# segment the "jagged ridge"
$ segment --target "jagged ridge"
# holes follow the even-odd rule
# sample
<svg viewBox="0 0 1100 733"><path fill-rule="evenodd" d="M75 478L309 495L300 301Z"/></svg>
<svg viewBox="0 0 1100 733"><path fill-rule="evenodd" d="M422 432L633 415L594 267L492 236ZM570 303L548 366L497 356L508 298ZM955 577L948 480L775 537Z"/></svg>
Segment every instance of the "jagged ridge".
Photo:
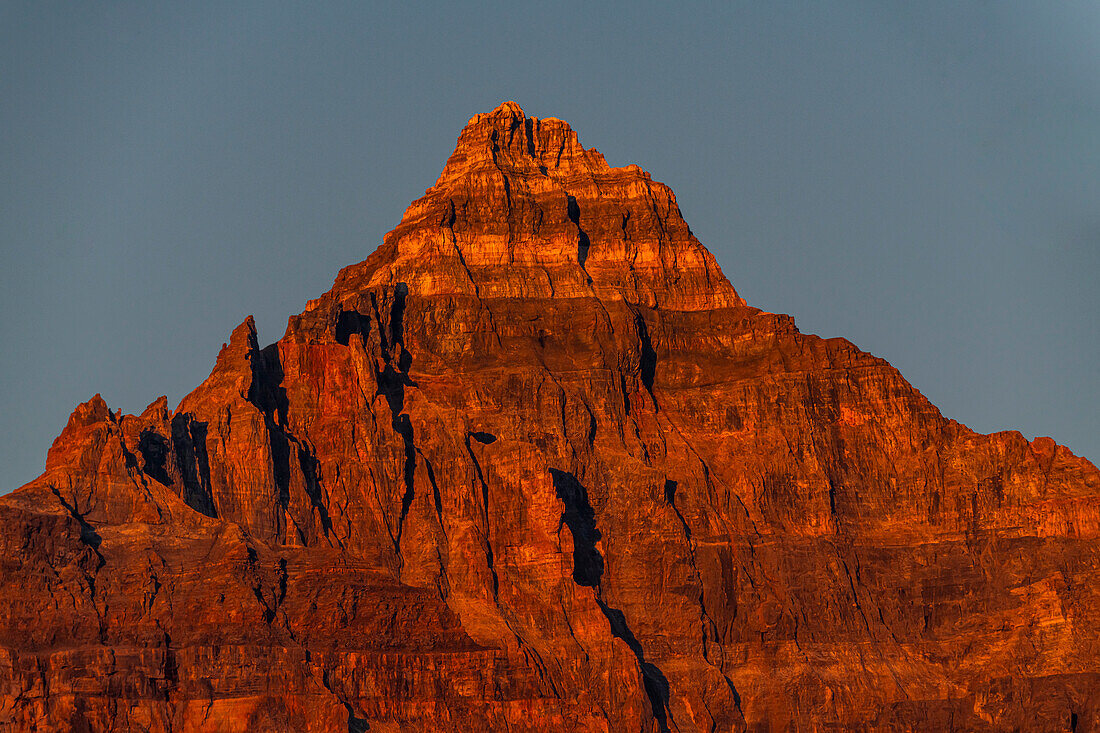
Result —
<svg viewBox="0 0 1100 733"><path fill-rule="evenodd" d="M208 379L171 411L162 397L138 416L112 414L99 396L78 408L51 450L44 475L1 501L5 563L0 571L0 707L15 729L43 727L252 730L466 729L635 730L1021 728L1098 725L1100 475L1092 465L1045 438L1028 443L1017 432L980 436L945 418L889 365L843 340L800 335L790 318L747 307L682 219L672 192L635 166L612 168L561 120L529 118L512 102L470 120L441 176L366 261L341 270L331 290L290 320L283 339L261 350L251 318L235 330Z"/></svg>

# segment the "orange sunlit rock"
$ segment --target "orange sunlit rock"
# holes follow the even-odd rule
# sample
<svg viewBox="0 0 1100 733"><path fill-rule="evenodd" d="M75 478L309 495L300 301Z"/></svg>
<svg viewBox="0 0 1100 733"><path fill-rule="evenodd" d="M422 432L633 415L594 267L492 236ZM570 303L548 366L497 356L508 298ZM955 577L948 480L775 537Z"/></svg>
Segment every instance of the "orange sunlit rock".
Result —
<svg viewBox="0 0 1100 733"><path fill-rule="evenodd" d="M512 102L471 119L439 178L369 258L340 272L332 289L291 319L282 340L260 349L251 317L233 331L209 378L172 409L163 397L138 416L114 414L98 395L77 409L51 449L45 474L0 501L0 730L302 731L479 730L489 731L1098 730L1100 710L1100 473L1045 437L1029 442L1015 431L982 436L945 417L891 366L845 341L800 334L791 318L748 307L683 221L673 193L636 166L612 168L561 120L529 118Z"/></svg>

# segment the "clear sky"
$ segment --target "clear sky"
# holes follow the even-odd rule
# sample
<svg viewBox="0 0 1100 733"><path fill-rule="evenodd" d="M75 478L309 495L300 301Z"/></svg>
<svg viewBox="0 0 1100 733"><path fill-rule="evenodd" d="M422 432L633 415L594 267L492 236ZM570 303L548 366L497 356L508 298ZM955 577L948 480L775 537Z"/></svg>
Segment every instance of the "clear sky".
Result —
<svg viewBox="0 0 1100 733"><path fill-rule="evenodd" d="M869 1L865 2L623 3L180 3L2 2L0 10L0 492L33 479L73 406L100 391L111 406L137 413L161 393L175 402L204 379L233 327L254 313L264 344L281 337L288 317L329 287L338 268L367 257L416 196L433 183L468 118L513 98L531 115L563 117L615 166L635 162L674 188L688 222L750 305L792 314L802 331L845 338L890 361L946 414L982 432L1018 428L1026 436L1049 435L1095 461L1100 459L1100 6L1093 2Z"/></svg>

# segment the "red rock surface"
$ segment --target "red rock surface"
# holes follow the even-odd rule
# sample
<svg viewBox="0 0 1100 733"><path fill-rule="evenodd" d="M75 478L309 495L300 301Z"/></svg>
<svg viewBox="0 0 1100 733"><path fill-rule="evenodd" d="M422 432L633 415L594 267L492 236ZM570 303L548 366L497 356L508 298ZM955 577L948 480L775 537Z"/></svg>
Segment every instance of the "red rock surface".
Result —
<svg viewBox="0 0 1100 733"><path fill-rule="evenodd" d="M611 168L561 120L531 118L509 103L471 120L440 177L368 259L341 271L332 289L292 319L282 340L261 350L251 318L234 331L208 379L171 411L163 397L138 416L113 414L98 395L77 408L51 450L44 475L0 501L0 730L307 731L482 730L487 731L1100 730L1100 473L1045 437L1029 442L1015 431L981 436L946 418L888 364L841 340L800 334L790 318L746 306L684 221L671 191L637 167Z"/></svg>

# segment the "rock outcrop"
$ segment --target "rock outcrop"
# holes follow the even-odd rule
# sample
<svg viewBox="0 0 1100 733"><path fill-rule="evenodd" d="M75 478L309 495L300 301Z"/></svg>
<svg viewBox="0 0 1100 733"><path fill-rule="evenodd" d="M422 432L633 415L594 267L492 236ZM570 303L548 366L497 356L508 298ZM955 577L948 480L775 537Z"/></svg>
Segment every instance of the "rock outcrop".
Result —
<svg viewBox="0 0 1100 733"><path fill-rule="evenodd" d="M943 416L891 366L844 341L800 334L790 318L748 307L683 221L672 192L636 166L612 168L561 120L528 118L513 102L471 119L440 177L369 258L340 272L332 289L290 320L283 339L261 349L251 318L234 330L208 379L172 410L162 397L137 416L112 413L98 395L77 408L49 453L45 474L0 501L0 730L301 731L480 730L489 731L1100 730L1100 472L1049 439L1026 440L1015 431L982 436Z"/></svg>

